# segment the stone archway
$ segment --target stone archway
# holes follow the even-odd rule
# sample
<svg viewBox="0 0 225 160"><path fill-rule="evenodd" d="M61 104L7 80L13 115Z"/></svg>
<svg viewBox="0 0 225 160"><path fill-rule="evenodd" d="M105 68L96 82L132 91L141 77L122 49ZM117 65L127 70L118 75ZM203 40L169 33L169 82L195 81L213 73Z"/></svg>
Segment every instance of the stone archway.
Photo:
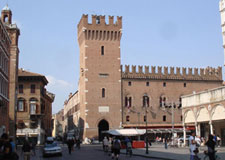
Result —
<svg viewBox="0 0 225 160"><path fill-rule="evenodd" d="M98 133L99 141L102 141L105 135L105 134L101 132L109 130L109 123L105 120L104 119L100 121L98 125Z"/></svg>

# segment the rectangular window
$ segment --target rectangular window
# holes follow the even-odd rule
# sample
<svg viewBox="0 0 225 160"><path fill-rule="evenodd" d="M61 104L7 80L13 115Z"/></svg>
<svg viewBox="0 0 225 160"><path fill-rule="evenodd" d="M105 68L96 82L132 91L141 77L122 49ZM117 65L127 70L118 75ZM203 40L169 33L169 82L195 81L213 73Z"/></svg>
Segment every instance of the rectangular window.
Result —
<svg viewBox="0 0 225 160"><path fill-rule="evenodd" d="M129 122L130 120L130 116L126 116L126 121Z"/></svg>
<svg viewBox="0 0 225 160"><path fill-rule="evenodd" d="M163 82L163 87L166 87L166 82Z"/></svg>
<svg viewBox="0 0 225 160"><path fill-rule="evenodd" d="M101 55L104 55L104 46L101 46Z"/></svg>
<svg viewBox="0 0 225 160"><path fill-rule="evenodd" d="M149 86L149 82L146 82L146 86Z"/></svg>
<svg viewBox="0 0 225 160"><path fill-rule="evenodd" d="M35 84L31 84L31 93L35 93Z"/></svg>
<svg viewBox="0 0 225 160"><path fill-rule="evenodd" d="M131 82L128 82L128 86L131 86L132 85Z"/></svg>
<svg viewBox="0 0 225 160"><path fill-rule="evenodd" d="M30 114L36 114L36 102L30 102Z"/></svg>
<svg viewBox="0 0 225 160"><path fill-rule="evenodd" d="M146 116L144 116L144 122L146 122Z"/></svg>
<svg viewBox="0 0 225 160"><path fill-rule="evenodd" d="M102 98L106 97L105 96L105 88L102 88Z"/></svg>
<svg viewBox="0 0 225 160"><path fill-rule="evenodd" d="M166 116L163 116L163 120L165 123L166 120Z"/></svg>
<svg viewBox="0 0 225 160"><path fill-rule="evenodd" d="M184 83L184 87L186 87L186 83Z"/></svg>
<svg viewBox="0 0 225 160"><path fill-rule="evenodd" d="M21 83L19 86L19 93L23 93L23 85Z"/></svg>
<svg viewBox="0 0 225 160"><path fill-rule="evenodd" d="M20 111L20 112L24 111L24 101L20 100L19 102L18 100L18 111Z"/></svg>

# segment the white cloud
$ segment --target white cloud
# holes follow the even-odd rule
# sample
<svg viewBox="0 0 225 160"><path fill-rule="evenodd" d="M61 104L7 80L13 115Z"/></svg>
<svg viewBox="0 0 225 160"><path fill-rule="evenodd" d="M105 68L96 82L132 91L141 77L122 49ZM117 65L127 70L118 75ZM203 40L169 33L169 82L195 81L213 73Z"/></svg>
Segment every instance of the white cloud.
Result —
<svg viewBox="0 0 225 160"><path fill-rule="evenodd" d="M46 77L49 82L48 87L53 87L62 88L66 88L64 87L68 88L72 87L72 84L69 83L63 80L58 79L50 75L47 75Z"/></svg>

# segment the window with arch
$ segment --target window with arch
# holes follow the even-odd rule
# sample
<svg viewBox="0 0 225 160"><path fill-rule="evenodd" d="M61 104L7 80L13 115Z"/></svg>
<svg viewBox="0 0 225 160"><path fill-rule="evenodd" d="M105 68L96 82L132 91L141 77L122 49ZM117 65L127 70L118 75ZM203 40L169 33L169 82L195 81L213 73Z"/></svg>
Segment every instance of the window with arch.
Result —
<svg viewBox="0 0 225 160"><path fill-rule="evenodd" d="M105 88L102 88L102 98L105 98Z"/></svg>
<svg viewBox="0 0 225 160"><path fill-rule="evenodd" d="M9 22L9 18L8 15L5 15L3 21L7 23Z"/></svg>
<svg viewBox="0 0 225 160"><path fill-rule="evenodd" d="M125 99L125 107L126 107L130 108L132 105L132 97L128 96L126 96Z"/></svg>
<svg viewBox="0 0 225 160"><path fill-rule="evenodd" d="M149 107L149 98L147 94L146 93L143 97L143 107Z"/></svg>
<svg viewBox="0 0 225 160"><path fill-rule="evenodd" d="M160 107L165 107L166 103L166 99L165 95L161 95L163 96L160 96L159 103L160 103Z"/></svg>
<svg viewBox="0 0 225 160"><path fill-rule="evenodd" d="M17 111L20 112L22 112L26 111L25 106L25 99L21 98L19 98L18 101Z"/></svg>
<svg viewBox="0 0 225 160"><path fill-rule="evenodd" d="M30 108L30 112L31 116L32 114L36 114L38 111L37 103L37 99L33 98L32 97L29 101Z"/></svg>

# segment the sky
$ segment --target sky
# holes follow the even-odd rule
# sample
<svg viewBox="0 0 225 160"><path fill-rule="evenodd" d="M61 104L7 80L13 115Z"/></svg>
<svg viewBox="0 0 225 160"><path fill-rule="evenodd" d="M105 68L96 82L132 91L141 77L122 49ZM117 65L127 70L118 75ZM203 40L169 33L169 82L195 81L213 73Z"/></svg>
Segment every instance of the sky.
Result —
<svg viewBox="0 0 225 160"><path fill-rule="evenodd" d="M92 14L103 15L123 16L123 30L121 42L121 64L154 66L189 67L197 67L197 68L210 66L214 67L223 66L224 60L222 41L221 25L219 7L219 0L110 0L14 0L0 0L0 10L8 3L13 15L13 21L20 28L19 47L20 51L19 60L19 68L23 68L28 71L45 75L49 82L46 89L56 95L53 105L53 114L63 108L64 101L68 98L69 93L75 93L78 87L79 73L79 48L77 38L77 26L82 14L89 14L90 18Z"/></svg>

